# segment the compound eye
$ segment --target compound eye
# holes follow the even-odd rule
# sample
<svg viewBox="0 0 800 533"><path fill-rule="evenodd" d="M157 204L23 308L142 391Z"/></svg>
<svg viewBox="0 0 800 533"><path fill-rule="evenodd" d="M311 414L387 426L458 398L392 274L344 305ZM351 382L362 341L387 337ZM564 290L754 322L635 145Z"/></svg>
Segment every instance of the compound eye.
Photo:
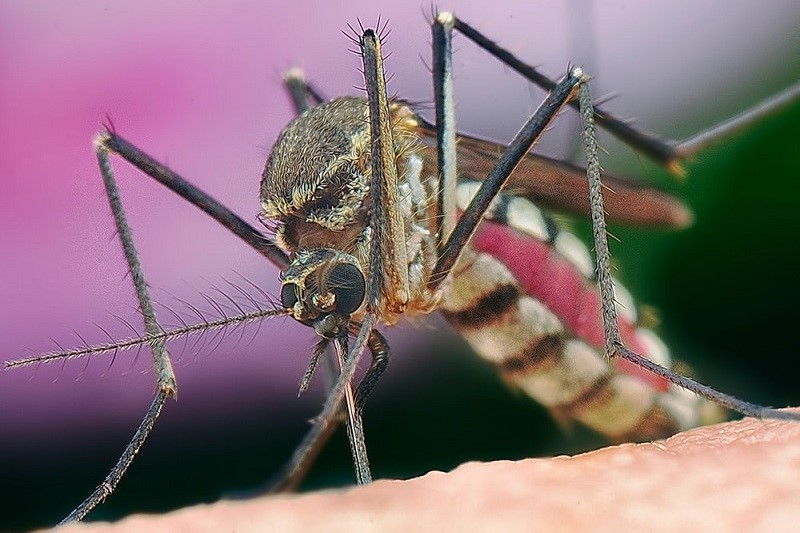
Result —
<svg viewBox="0 0 800 533"><path fill-rule="evenodd" d="M349 263L340 263L331 269L327 281L327 287L328 291L334 293L336 297L336 307L338 311L344 314L350 314L356 310L361 304L365 295L365 280L363 275L359 268Z"/></svg>
<svg viewBox="0 0 800 533"><path fill-rule="evenodd" d="M284 308L289 309L293 309L298 300L297 291L297 285L293 283L288 283L283 285L281 289L281 301Z"/></svg>

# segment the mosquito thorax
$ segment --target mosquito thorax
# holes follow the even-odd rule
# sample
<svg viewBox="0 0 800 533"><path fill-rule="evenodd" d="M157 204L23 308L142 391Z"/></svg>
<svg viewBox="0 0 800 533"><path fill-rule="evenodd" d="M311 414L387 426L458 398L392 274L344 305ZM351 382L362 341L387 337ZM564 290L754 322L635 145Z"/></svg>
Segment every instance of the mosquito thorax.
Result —
<svg viewBox="0 0 800 533"><path fill-rule="evenodd" d="M280 135L266 164L261 183L262 218L274 229L276 242L294 261L284 274L282 298L297 320L328 333L340 327L341 313L328 311L331 290L324 285L326 276L337 268L357 268L363 279L368 279L370 270L369 261L372 163L368 105L366 98L344 97L326 102L309 109L289 124ZM416 130L419 124L413 111L400 101L390 105L399 188L403 206L411 294L401 310L384 298L378 317L385 323L394 324L401 314L428 313L436 307L438 296L427 289L427 281L436 259L435 245L429 224L434 215L435 166L426 165L426 148L419 141ZM360 300L351 311L357 320L363 311Z"/></svg>

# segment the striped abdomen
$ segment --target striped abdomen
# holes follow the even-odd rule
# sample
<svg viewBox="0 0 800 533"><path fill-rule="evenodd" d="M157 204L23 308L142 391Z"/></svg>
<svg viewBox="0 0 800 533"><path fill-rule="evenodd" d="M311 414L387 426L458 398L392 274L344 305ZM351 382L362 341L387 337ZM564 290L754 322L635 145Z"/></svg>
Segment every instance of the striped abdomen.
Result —
<svg viewBox="0 0 800 533"><path fill-rule="evenodd" d="M452 283L441 306L444 315L462 334L478 353L494 365L505 379L559 415L575 419L615 440L639 440L663 437L687 428L714 421L720 412L711 404L621 360L609 365L603 351L604 342L599 297L593 277L594 265L586 249L573 235L558 230L553 221L526 199L501 196L491 210L491 218L500 222L483 221L471 244L472 250L456 265ZM629 347L666 366L670 366L668 350L653 332L637 327L634 304L618 282L616 288L623 339ZM474 185L460 185L459 204L465 204L474 190Z"/></svg>

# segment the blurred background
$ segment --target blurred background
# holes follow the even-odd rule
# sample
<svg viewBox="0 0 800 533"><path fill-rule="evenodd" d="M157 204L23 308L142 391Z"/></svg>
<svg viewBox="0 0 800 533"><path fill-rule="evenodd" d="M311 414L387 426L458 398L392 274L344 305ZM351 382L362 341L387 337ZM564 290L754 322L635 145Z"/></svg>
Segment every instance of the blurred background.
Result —
<svg viewBox="0 0 800 533"><path fill-rule="evenodd" d="M384 45L392 93L422 104L423 115L431 118L429 3L349 2L263 4L259 2L76 2L61 5L48 2L0 3L0 243L0 358L7 360L81 344L107 341L95 322L119 338L131 333L115 315L137 324L133 293L115 236L90 140L109 118L122 135L210 193L252 223L258 211L258 181L271 145L293 114L280 82L282 70L299 65L326 96L358 94L360 61L341 32L359 19L371 26L380 14L393 31ZM695 226L679 233L612 228L621 243L612 243L618 274L638 300L658 310L661 336L704 382L745 399L769 405L800 404L796 374L797 274L800 186L795 156L800 136L800 107L795 105L695 159L683 183L608 137L603 167L661 185L687 201L696 214ZM770 2L680 1L644 6L632 1L578 2L469 2L440 4L555 78L572 62L594 74L594 96L617 95L605 107L669 138L683 138L755 103L800 79L800 7L792 0ZM284 462L323 402L319 385L298 401L295 394L314 342L313 332L287 319L232 332L230 337L172 342L180 399L169 403L152 437L115 494L90 519L114 519L134 511L161 512L259 486ZM371 457L376 477L408 477L468 461L572 453L604 445L602 440L578 428L566 435L540 406L507 389L436 316L420 328L404 326L388 332L395 358L364 414ZM0 468L3 530L53 525L102 480L136 427L155 390L149 354L134 352L0 373ZM199 294L244 277L276 295L278 271L204 215L119 161L114 165L154 299L190 318L175 297L208 308ZM457 35L455 45L457 120L462 131L507 142L544 95ZM353 482L345 436L335 437L305 487L314 488ZM565 114L538 150L549 155L570 158L575 153L575 117Z"/></svg>

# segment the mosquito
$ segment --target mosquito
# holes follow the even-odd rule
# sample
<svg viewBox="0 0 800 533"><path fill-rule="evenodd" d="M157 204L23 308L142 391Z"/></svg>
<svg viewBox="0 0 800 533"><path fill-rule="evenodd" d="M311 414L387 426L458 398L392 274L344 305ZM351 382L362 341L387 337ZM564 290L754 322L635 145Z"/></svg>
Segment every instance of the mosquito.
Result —
<svg viewBox="0 0 800 533"><path fill-rule="evenodd" d="M432 17L435 124L427 123L406 103L388 96L380 44L386 28L352 30L362 59L367 97L345 97L326 101L294 71L285 80L299 117L283 131L266 164L261 183L262 218L270 231L262 232L120 136L112 127L98 135L94 143L109 201L143 315L146 334L130 339L8 362L8 368L93 355L147 344L152 350L158 390L137 431L106 478L64 521L80 520L112 493L151 431L167 400L177 394L177 383L165 342L181 336L279 316L290 316L313 329L320 339L300 385L305 390L326 350L332 346L341 372L312 428L274 484L276 491L295 488L340 420L346 421L358 484L372 480L361 414L366 401L387 366L390 350L378 327L439 310L506 379L562 417L573 418L614 439L655 439L716 418L715 404L752 417L800 419L797 415L748 403L717 391L670 370L667 350L653 333L638 327L632 299L611 277L604 216L645 224L681 225L687 213L672 198L612 176L603 177L615 192L603 205L594 121L674 172L680 172L682 159L798 97L799 85L735 119L685 141L665 142L592 105L587 74L573 66L559 82L550 80L450 13L441 12ZM282 270L281 294L276 306L169 330L158 323L108 157L116 154L212 216ZM452 88L452 33L456 31L532 82L551 92L507 147L456 133ZM587 164L585 169L529 153L562 108L572 105L580 110ZM581 244L530 201L533 197L551 207L591 213L596 263ZM351 386L364 351L371 354L371 365L355 389Z"/></svg>

